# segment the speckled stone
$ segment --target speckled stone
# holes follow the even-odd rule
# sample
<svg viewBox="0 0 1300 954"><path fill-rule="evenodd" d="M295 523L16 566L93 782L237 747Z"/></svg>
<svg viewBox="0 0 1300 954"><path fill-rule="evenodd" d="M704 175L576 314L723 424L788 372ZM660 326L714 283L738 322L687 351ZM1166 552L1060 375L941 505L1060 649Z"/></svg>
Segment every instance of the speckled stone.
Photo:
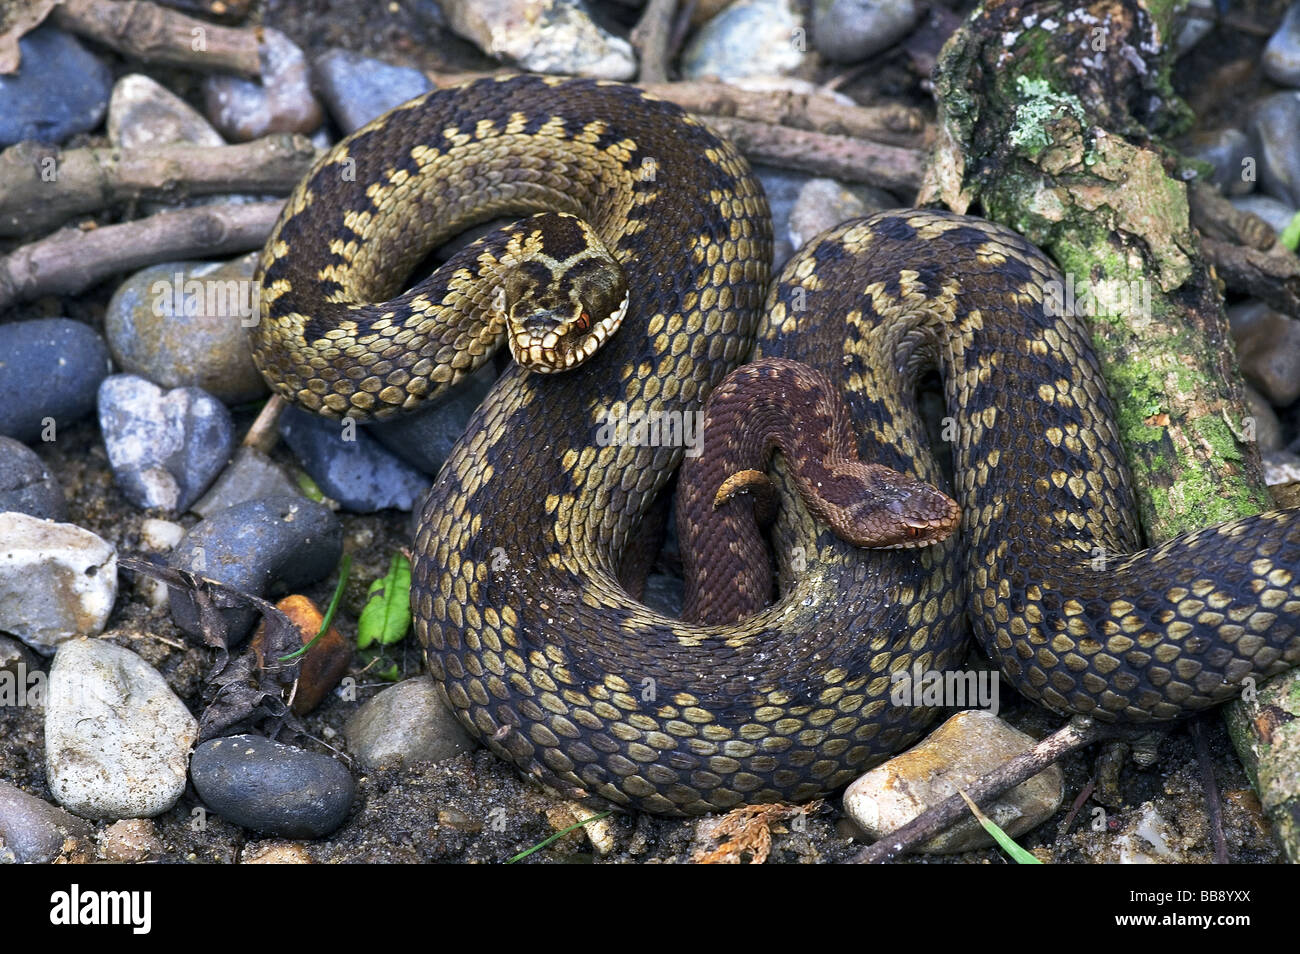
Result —
<svg viewBox="0 0 1300 954"><path fill-rule="evenodd" d="M257 253L226 262L170 262L136 272L116 289L104 317L105 336L115 361L123 371L141 376L164 388L199 387L230 405L254 401L266 395L267 387L251 356L247 328L258 317L258 291L253 282Z"/></svg>
<svg viewBox="0 0 1300 954"><path fill-rule="evenodd" d="M103 640L83 639L62 644L52 666L45 716L46 770L52 795L67 809L90 819L148 818L168 810L184 791L188 756L197 736L197 722L158 672L133 652Z"/></svg>

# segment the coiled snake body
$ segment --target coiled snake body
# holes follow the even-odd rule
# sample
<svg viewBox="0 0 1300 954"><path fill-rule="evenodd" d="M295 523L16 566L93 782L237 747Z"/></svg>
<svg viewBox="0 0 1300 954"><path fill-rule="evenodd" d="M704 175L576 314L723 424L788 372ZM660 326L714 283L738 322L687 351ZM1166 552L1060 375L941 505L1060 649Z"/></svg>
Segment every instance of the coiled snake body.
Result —
<svg viewBox="0 0 1300 954"><path fill-rule="evenodd" d="M1043 314L1043 284L1059 276L1042 254L1010 231L978 220L934 212L898 211L843 225L807 246L783 272L762 311L771 233L762 191L737 153L690 116L621 85L520 76L436 92L397 109L339 144L296 191L262 258L263 320L253 336L257 359L276 391L311 408L361 418L414 404L478 365L503 335L491 294L518 229L489 236L407 293L381 305L428 250L464 226L498 215L548 210L581 216L623 266L631 299L622 328L587 362L562 374L538 375L513 365L498 382L441 472L425 505L415 545L412 610L432 669L457 717L499 755L558 791L666 814L695 814L751 801L806 799L836 788L919 735L932 712L890 702L893 673L959 667L964 649L963 613L1016 688L1055 710L1126 721L1168 720L1229 698L1243 679L1300 664L1300 519L1292 511L1259 515L1142 551L1110 404L1084 331L1075 319ZM630 597L618 580L629 539L682 458L682 448L600 439L611 416L695 413L721 378L749 357L757 337L758 353L810 363L842 388L858 425L862 457L943 485L914 406L916 375L937 361L957 434L952 450L963 533L923 549L867 550L844 543L813 519L778 461L783 510L771 532L783 594L773 605L732 625L698 627L658 614Z"/></svg>

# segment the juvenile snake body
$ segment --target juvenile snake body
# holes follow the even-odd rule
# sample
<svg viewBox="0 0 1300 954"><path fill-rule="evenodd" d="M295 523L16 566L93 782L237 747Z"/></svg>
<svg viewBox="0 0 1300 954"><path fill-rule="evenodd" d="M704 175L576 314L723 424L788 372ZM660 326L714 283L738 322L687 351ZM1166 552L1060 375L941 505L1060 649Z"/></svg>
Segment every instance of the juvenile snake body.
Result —
<svg viewBox="0 0 1300 954"><path fill-rule="evenodd" d="M481 362L503 335L486 320L471 333L455 322L488 303L511 231L486 239L409 293L384 303L429 248L473 221L551 209L585 218L627 272L631 300L622 327L589 361L563 374L537 375L514 366L500 379L441 472L425 505L414 549L412 610L433 673L457 717L496 753L560 792L666 814L696 814L751 801L800 800L833 790L917 736L933 713L891 703L892 674L960 666L968 609L976 633L1018 689L1055 710L1129 721L1170 719L1229 698L1243 679L1300 663L1300 520L1294 512L1259 515L1142 552L1109 401L1084 331L1074 318L1045 316L1042 287L1057 271L1024 239L987 222L935 212L895 212L844 225L809 245L790 263L761 311L770 255L770 228L763 193L739 155L696 120L627 86L520 76L436 92L393 111L341 143L295 193L262 258L264 318L253 339L258 362L281 395L326 412L362 418L413 405ZM772 533L782 596L765 610L727 626L693 626L651 611L618 583L627 542L682 458L682 448L603 443L596 438L610 413L698 412L710 390L757 351L813 364L841 387L859 426L860 456L943 486L914 407L915 376L937 362L958 436L952 448L963 531L925 549L867 550L846 544L812 519L779 459L773 471L784 503Z"/></svg>

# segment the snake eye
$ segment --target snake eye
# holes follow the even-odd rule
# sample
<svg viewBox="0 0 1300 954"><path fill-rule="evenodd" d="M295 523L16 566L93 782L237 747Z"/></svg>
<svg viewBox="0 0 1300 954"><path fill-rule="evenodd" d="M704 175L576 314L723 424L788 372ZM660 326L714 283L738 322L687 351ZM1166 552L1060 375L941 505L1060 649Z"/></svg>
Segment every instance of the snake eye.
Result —
<svg viewBox="0 0 1300 954"><path fill-rule="evenodd" d="M591 326L591 319L589 313L585 310L580 313L579 318L575 324L575 328L580 332L586 332Z"/></svg>

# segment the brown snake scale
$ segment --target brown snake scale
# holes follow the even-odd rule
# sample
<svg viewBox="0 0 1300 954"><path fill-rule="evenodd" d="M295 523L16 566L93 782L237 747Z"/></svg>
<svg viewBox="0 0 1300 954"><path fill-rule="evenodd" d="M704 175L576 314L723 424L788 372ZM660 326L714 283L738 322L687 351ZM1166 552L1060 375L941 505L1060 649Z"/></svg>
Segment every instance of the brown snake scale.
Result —
<svg viewBox="0 0 1300 954"><path fill-rule="evenodd" d="M262 257L263 319L253 336L258 363L279 393L310 408L362 418L412 406L479 365L505 336L491 299L500 277L537 237L516 226L495 232L396 299L409 270L433 247L475 221L547 210L583 217L623 266L632 298L622 328L584 365L548 376L510 367L474 417L426 500L415 547L412 608L431 668L456 716L497 754L560 792L665 814L696 814L751 801L807 799L837 788L918 736L934 713L890 703L891 672L960 667L966 644L964 616L1015 688L1055 710L1133 722L1173 719L1232 697L1246 676L1264 677L1300 662L1300 520L1295 512L1263 513L1137 553L1140 535L1109 401L1083 327L1073 318L1044 315L1042 284L1058 275L1044 255L1009 230L975 219L924 211L889 212L840 226L804 247L772 288L764 314L771 231L764 194L735 150L678 109L620 85L520 76L436 92L398 108L340 143L295 192ZM608 412L694 412L729 371L750 357L756 337L758 356L791 358L823 371L842 391L857 427L861 457L945 487L914 406L916 376L937 364L958 437L951 448L962 532L924 549L868 550L843 542L811 516L780 457L771 469L783 503L771 533L781 597L731 625L695 626L654 612L629 596L617 579L629 539L682 458L682 448L600 443L595 437ZM705 453L729 434L705 432Z"/></svg>

